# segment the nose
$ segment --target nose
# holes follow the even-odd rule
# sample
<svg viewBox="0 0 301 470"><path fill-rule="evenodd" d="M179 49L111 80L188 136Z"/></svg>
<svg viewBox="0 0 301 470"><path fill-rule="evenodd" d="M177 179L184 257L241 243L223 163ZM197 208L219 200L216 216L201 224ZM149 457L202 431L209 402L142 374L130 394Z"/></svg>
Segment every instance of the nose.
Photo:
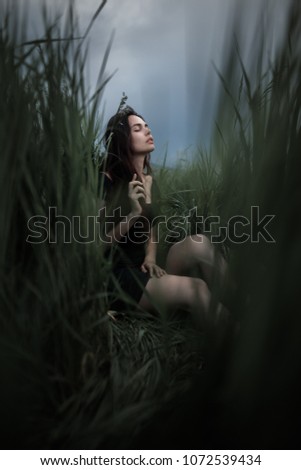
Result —
<svg viewBox="0 0 301 470"><path fill-rule="evenodd" d="M151 133L151 129L148 127L146 127L146 135L150 135Z"/></svg>

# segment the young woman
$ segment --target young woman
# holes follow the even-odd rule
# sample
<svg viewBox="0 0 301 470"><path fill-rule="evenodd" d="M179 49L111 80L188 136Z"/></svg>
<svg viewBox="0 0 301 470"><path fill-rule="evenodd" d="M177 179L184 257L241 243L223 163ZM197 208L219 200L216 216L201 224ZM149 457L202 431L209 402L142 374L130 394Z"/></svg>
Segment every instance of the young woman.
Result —
<svg viewBox="0 0 301 470"><path fill-rule="evenodd" d="M171 247L168 252L165 269L157 265L156 260L157 241L155 224L159 197L157 185L153 179L150 164L150 153L155 149L154 140L149 127L145 120L130 107L126 107L109 120L104 139L107 151L107 156L102 167L105 221L105 241L112 249L114 275L118 282L116 289L120 287L128 294L129 298L135 301L141 309L153 313L160 311L171 312L177 310L192 313L201 325L215 323L218 317L223 316L224 308L219 302L214 309L210 308L212 286L216 284L216 280L220 283L225 273L226 266L224 261L204 235L189 236ZM112 308L121 309L126 306L119 300L113 304Z"/></svg>

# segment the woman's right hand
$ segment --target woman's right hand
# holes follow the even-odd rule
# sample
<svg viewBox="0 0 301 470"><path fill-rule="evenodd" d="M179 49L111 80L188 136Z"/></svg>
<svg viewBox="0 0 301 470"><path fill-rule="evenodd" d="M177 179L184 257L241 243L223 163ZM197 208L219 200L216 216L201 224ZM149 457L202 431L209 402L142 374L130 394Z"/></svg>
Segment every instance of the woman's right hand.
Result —
<svg viewBox="0 0 301 470"><path fill-rule="evenodd" d="M128 188L128 196L130 200L131 207L131 211L133 215L140 215L142 212L142 207L139 201L141 198L145 200L146 199L146 195L143 183L137 180L137 175L135 172L132 179L129 183Z"/></svg>

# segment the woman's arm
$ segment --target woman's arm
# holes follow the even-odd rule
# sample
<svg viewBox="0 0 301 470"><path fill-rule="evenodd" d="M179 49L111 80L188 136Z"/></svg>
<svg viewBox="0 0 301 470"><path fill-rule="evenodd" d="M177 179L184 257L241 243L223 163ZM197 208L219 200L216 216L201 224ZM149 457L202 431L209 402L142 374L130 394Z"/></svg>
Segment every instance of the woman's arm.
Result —
<svg viewBox="0 0 301 470"><path fill-rule="evenodd" d="M101 218L102 211L104 211L104 231L102 237L102 241L110 245L121 240L121 238L127 234L131 227L135 224L136 220L140 217L140 215L132 211L120 220L120 222L116 223L112 229L113 222L110 219L110 217L107 218L105 215L105 209L106 211L105 204L99 212Z"/></svg>
<svg viewBox="0 0 301 470"><path fill-rule="evenodd" d="M106 243L112 244L121 240L123 236L127 234L131 227L135 224L136 220L140 217L143 209L139 201L141 199L146 200L146 195L143 183L137 180L137 176L135 173L131 181L129 182L128 189L128 195L130 202L131 211L125 216L117 223L112 227L113 222L110 217L106 217L106 208L104 200L101 208L99 212L99 217L101 218L103 213L104 227L104 232L102 240Z"/></svg>

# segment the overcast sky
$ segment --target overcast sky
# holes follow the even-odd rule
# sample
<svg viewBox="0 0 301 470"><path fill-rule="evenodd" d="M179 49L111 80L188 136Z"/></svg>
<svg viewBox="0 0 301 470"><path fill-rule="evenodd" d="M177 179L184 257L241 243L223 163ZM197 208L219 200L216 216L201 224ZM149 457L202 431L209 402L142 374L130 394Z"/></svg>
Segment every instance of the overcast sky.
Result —
<svg viewBox="0 0 301 470"><path fill-rule="evenodd" d="M283 19L283 1L278 0L108 0L89 35L89 65L86 70L90 85L94 89L105 48L113 31L115 31L113 44L107 67L108 72L118 71L108 84L104 95L105 121L116 111L123 92L128 96L128 104L134 107L147 120L155 136L156 148L152 158L154 162L161 162L166 144L168 144L168 163L172 163L183 149L197 145L208 145L213 122L215 99L217 92L218 79L212 65L212 60L219 68L232 43L232 21L239 7L241 11L242 42L245 41L244 55L251 54L254 29L258 23L258 6L266 3L270 3L269 24L278 29ZM102 0L74 0L79 17L80 31L84 31ZM40 8L43 0L29 0L29 23L28 27L33 35L39 35L41 31ZM45 0L46 5L53 10L58 8L63 12L67 8L68 0ZM23 4L28 0L12 0L14 4Z"/></svg>

